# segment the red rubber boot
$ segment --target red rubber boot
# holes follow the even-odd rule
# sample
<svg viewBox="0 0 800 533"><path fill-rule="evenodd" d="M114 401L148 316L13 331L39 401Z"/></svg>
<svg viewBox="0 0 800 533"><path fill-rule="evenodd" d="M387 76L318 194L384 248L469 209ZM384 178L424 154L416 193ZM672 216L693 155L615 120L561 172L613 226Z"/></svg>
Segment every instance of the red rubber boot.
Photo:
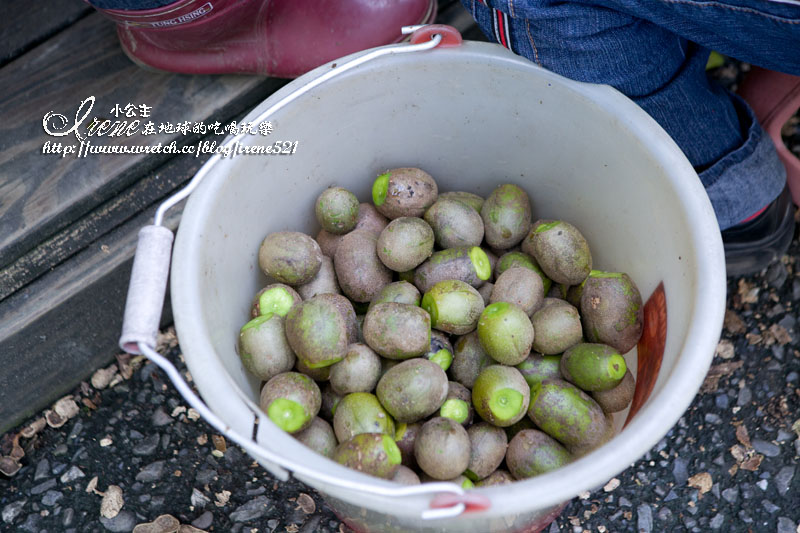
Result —
<svg viewBox="0 0 800 533"><path fill-rule="evenodd" d="M781 137L782 126L800 109L800 76L794 76L757 67L753 67L739 89L738 94L744 98L752 108L761 125L773 140L778 154L787 171L787 182L791 192L794 203L800 206L800 159L787 148Z"/></svg>
<svg viewBox="0 0 800 533"><path fill-rule="evenodd" d="M118 35L124 51L136 64L154 69L189 74L219 74L232 73L255 74L289 78L298 76L326 62L360 50L400 41L405 37L400 34L401 26L431 23L436 16L436 0L338 0L327 2L316 0L179 0L161 8L134 11L105 9L98 10L116 22Z"/></svg>

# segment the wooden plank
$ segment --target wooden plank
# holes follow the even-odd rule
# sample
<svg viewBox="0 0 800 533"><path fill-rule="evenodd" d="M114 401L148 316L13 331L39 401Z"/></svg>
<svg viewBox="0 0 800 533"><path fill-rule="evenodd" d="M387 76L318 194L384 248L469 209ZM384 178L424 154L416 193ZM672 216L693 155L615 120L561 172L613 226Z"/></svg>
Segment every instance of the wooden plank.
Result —
<svg viewBox="0 0 800 533"><path fill-rule="evenodd" d="M220 122L259 101L284 84L286 80L249 76L190 76L146 71L135 66L120 49L113 25L98 14L92 14L0 70L0 78L7 81L0 85L0 204L0 266L7 265L40 242L134 182L149 170L169 159L169 154L147 154L77 157L41 153L46 141L79 144L74 137L49 137L42 127L42 116L49 111L63 114L72 123L80 103L89 96L97 98L91 115L112 119L110 111L115 105L144 104L152 108L149 119L155 123ZM162 133L148 136L136 135L129 138L92 138L92 145L124 145L129 146L195 142L201 134Z"/></svg>
<svg viewBox="0 0 800 533"><path fill-rule="evenodd" d="M105 236L51 272L0 303L0 349L3 365L0 369L0 434L22 422L74 388L97 368L107 364L120 350L116 347L120 332L126 294L139 228L151 222L155 209L151 208ZM177 226L183 206L178 206L168 214L165 224L174 230ZM171 323L171 313L168 305L162 317L162 325Z"/></svg>
<svg viewBox="0 0 800 533"><path fill-rule="evenodd" d="M3 0L3 16L0 22L0 67L61 31L92 11L91 7L82 1L74 0L41 0L37 1L23 0Z"/></svg>
<svg viewBox="0 0 800 533"><path fill-rule="evenodd" d="M150 172L134 184L97 207L87 214L43 242L4 268L0 268L0 301L7 297L92 243L98 238L181 187L195 174L207 157L179 156L168 163L169 171L165 171L160 167ZM222 142L225 137L221 135L210 135L203 140Z"/></svg>

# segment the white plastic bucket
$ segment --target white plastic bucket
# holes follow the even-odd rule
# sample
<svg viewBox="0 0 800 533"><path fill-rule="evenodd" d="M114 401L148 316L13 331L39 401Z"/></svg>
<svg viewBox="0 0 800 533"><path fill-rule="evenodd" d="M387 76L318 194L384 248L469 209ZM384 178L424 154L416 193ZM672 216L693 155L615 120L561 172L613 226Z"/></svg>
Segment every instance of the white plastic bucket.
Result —
<svg viewBox="0 0 800 533"><path fill-rule="evenodd" d="M188 201L177 236L171 273L172 308L185 359L203 399L233 429L246 435L252 434L260 384L243 369L235 350L239 328L246 322L252 297L267 282L257 267L257 251L264 236L271 231L296 230L317 234L312 203L321 190L333 184L348 188L367 202L373 177L389 167L418 166L437 178L440 190L466 190L486 196L499 183L516 182L529 192L535 218L562 218L578 226L590 242L596 268L625 271L635 280L648 304L647 375L639 371L639 388L652 384L652 393L638 392L641 408L619 435L598 450L557 471L509 485L475 490L490 500L490 508L444 520L424 521L419 516L430 504L430 496L391 498L340 488L300 477L323 493L334 509L357 531L536 531L560 511L562 504L581 492L601 485L642 456L675 424L698 390L711 361L722 325L726 290L723 249L713 210L693 169L669 136L633 103L611 88L573 82L540 68L498 46L466 42L460 47L378 58L322 84L269 117L275 130L270 136L248 135L250 145L267 145L279 141L298 141L296 154L275 156L242 156L218 161ZM263 418L256 431L259 444L313 468L375 487L391 483L355 472L312 452ZM262 103L243 121L251 121L274 102L332 69L330 63L298 79ZM626 355L630 368L637 370L637 350ZM662 283L663 293L665 300L650 297ZM658 346L659 335L665 343L661 361ZM621 428L627 414L615 418ZM273 471L275 466L255 457Z"/></svg>

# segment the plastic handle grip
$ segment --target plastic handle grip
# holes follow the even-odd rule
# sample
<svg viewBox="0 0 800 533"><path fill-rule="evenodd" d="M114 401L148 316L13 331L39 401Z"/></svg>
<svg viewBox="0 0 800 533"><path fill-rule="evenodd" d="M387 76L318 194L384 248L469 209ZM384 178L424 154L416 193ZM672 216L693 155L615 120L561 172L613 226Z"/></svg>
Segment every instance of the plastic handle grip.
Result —
<svg viewBox="0 0 800 533"><path fill-rule="evenodd" d="M170 264L173 235L172 231L162 226L150 225L142 228L138 235L138 240L125 307L122 332L119 344L124 351L136 354L140 353L138 344L141 343L151 347L155 347L166 290Z"/></svg>

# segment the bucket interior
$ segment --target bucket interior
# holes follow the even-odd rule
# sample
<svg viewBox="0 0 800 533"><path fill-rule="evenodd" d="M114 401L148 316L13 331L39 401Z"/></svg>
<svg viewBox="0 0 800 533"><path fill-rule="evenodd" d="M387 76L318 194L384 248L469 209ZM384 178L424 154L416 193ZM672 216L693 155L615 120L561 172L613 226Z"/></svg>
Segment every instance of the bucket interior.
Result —
<svg viewBox="0 0 800 533"><path fill-rule="evenodd" d="M712 209L692 167L665 133L631 102L609 88L575 83L541 69L492 44L466 43L459 48L381 58L325 83L270 117L273 134L247 136L248 145L298 142L292 155L244 155L219 161L190 199L176 240L172 277L172 303L178 332L189 368L205 401L227 422L249 435L252 418L241 403L258 404L260 382L246 373L235 351L239 328L247 321L252 298L268 281L258 269L257 254L261 241L271 231L292 230L318 234L313 205L318 194L331 184L347 188L368 202L373 179L388 168L418 166L436 178L440 191L464 190L486 196L500 183L517 183L529 193L534 218L565 219L579 228L590 244L595 268L629 273L646 301L662 283L666 300L665 349L650 395L627 427L610 443L561 470L506 487L482 489L493 501L485 520L515 516L508 528L520 526L535 513L603 483L633 462L666 433L694 397L710 362L721 327L725 291L722 249ZM343 476L357 476L369 483L385 483L349 470L309 451L269 424L261 424L258 439L276 449L290 450L293 458ZM428 501L422 497L399 503L316 485L340 499L379 512L392 504L390 514L410 521ZM252 120L273 101L328 69L329 64L288 85L244 119ZM490 529L474 515L470 527L459 521L460 531ZM637 373L636 349L625 356L632 371ZM627 412L615 416L620 429Z"/></svg>

